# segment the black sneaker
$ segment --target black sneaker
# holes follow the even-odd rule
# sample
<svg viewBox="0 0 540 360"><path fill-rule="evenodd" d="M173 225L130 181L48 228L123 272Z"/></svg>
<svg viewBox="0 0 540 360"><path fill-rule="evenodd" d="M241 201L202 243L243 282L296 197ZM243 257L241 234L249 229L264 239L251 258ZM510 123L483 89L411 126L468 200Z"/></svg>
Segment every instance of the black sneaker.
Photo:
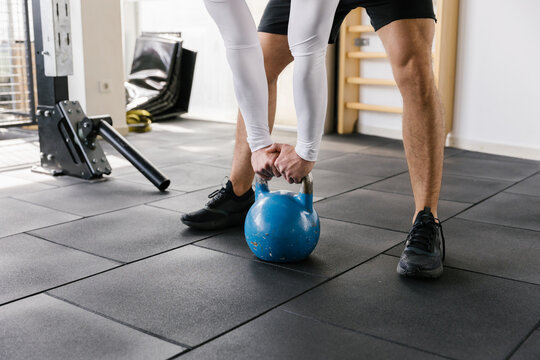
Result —
<svg viewBox="0 0 540 360"><path fill-rule="evenodd" d="M397 268L397 272L401 275L412 277L437 278L442 275L445 252L444 238L441 225L435 217L433 216L429 207L425 207L424 210L420 211L415 220L412 228L407 237L405 244L405 248L400 258Z"/></svg>
<svg viewBox="0 0 540 360"><path fill-rule="evenodd" d="M250 188L244 195L240 196L234 195L233 188L231 181L229 180L224 187L211 193L208 196L211 200L200 210L182 215L181 220L184 224L197 229L210 230L222 229L243 224L248 211L254 202L255 196L253 189Z"/></svg>

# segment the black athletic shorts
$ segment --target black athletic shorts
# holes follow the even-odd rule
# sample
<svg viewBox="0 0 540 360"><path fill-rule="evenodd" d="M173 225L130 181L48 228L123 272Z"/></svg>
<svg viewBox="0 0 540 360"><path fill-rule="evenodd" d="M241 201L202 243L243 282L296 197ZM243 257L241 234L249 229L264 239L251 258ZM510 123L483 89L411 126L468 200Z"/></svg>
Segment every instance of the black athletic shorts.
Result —
<svg viewBox="0 0 540 360"><path fill-rule="evenodd" d="M432 0L341 0L338 5L335 15L330 36L329 43L334 43L337 38L341 24L348 13L358 7L364 7L369 15L372 25L376 31L382 27L396 20L405 19L430 18L436 20L433 8ZM258 28L258 32L287 35L290 9L290 0L269 0Z"/></svg>

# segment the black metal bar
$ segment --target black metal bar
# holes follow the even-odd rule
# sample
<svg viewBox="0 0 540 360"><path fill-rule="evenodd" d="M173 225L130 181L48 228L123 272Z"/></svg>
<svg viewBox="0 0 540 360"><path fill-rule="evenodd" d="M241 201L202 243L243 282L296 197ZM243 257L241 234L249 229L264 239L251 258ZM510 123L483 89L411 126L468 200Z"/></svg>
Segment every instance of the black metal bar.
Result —
<svg viewBox="0 0 540 360"><path fill-rule="evenodd" d="M34 123L36 122L36 118L35 109L36 111L35 98L34 88L33 69L32 46L31 45L29 11L30 11L27 0L23 0L24 6L24 19L26 50L26 58L27 78L27 82L30 94L29 95L29 110L32 121Z"/></svg>
<svg viewBox="0 0 540 360"><path fill-rule="evenodd" d="M113 128L108 122L101 120L98 129L98 133L119 152L136 168L161 191L165 191L170 184L170 180L165 177L157 168L140 153L129 144L126 139Z"/></svg>
<svg viewBox="0 0 540 360"><path fill-rule="evenodd" d="M38 98L38 105L51 106L55 106L58 102L69 99L68 88L68 80L67 76L59 77L48 77L45 75L44 60L42 53L43 49L42 28L41 19L40 0L32 0L33 19L34 27L34 41L36 56L36 78Z"/></svg>

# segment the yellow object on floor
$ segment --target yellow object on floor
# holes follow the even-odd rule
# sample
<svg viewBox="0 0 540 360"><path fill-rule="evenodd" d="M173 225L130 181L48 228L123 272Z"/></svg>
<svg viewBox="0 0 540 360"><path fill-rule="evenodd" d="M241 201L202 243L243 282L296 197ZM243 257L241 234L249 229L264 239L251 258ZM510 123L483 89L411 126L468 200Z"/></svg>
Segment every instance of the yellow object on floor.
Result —
<svg viewBox="0 0 540 360"><path fill-rule="evenodd" d="M151 131L152 116L149 111L143 110L132 110L127 112L126 116L126 120L130 132L144 133L145 132Z"/></svg>

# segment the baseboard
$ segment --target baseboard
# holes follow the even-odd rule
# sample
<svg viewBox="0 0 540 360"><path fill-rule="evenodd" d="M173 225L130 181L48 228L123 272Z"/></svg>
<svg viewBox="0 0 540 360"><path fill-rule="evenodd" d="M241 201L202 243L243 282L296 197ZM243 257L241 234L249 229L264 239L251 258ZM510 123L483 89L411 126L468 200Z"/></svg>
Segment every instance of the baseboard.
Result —
<svg viewBox="0 0 540 360"><path fill-rule="evenodd" d="M540 147L530 147L515 145L475 140L457 137L450 133L447 140L447 145L461 149L480 152L526 159L535 160L540 160Z"/></svg>

